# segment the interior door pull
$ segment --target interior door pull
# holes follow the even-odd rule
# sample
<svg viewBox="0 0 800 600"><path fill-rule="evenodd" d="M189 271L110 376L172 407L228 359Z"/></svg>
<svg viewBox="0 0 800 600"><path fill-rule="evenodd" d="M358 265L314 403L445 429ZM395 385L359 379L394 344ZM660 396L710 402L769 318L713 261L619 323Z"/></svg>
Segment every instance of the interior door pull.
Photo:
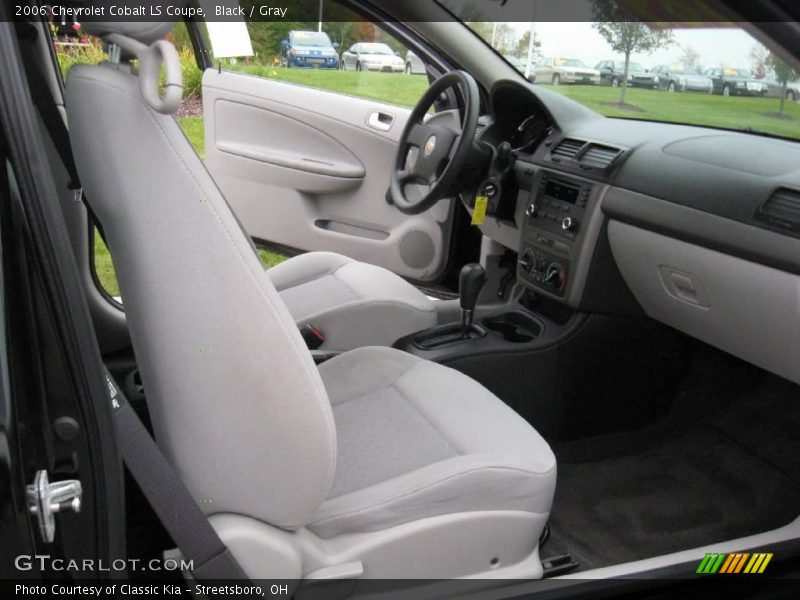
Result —
<svg viewBox="0 0 800 600"><path fill-rule="evenodd" d="M394 121L394 116L385 112L375 110L371 112L367 120L367 125L372 128L381 131L389 131L391 128Z"/></svg>

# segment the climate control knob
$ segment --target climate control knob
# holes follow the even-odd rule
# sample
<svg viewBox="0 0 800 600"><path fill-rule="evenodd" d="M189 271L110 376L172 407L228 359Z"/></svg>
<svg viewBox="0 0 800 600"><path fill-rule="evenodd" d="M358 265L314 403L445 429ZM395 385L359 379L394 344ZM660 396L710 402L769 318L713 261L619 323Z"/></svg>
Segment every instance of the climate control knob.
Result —
<svg viewBox="0 0 800 600"><path fill-rule="evenodd" d="M530 250L526 250L519 259L519 263L522 270L526 272L530 272L534 265L534 259L532 254Z"/></svg>
<svg viewBox="0 0 800 600"><path fill-rule="evenodd" d="M578 224L578 220L573 217L565 217L562 221L561 226L564 231L576 231Z"/></svg>
<svg viewBox="0 0 800 600"><path fill-rule="evenodd" d="M565 274L562 266L555 262L551 262L547 267L545 273L544 280L547 285L553 289L559 291L563 289L565 285Z"/></svg>
<svg viewBox="0 0 800 600"><path fill-rule="evenodd" d="M527 205L525 213L527 217L532 218L536 217L538 214L538 206L533 202L532 202Z"/></svg>

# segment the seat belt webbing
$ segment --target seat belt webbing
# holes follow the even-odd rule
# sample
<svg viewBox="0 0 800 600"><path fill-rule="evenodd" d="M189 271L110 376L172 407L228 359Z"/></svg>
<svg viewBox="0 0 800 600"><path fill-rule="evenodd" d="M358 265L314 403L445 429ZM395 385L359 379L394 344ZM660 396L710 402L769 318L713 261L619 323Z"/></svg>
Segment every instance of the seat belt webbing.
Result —
<svg viewBox="0 0 800 600"><path fill-rule="evenodd" d="M47 130L49 136L70 178L69 187L73 190L80 190L81 186L77 168L69 141L69 134L60 111L53 97L52 92L41 71L38 67L39 62L35 54L36 37L21 39L19 45L33 102L37 109Z"/></svg>
<svg viewBox="0 0 800 600"><path fill-rule="evenodd" d="M213 580L248 579L210 524L208 519L156 444L152 437L114 382L107 370L106 379L117 432L117 438L124 462L165 528L183 554L184 558L193 562L192 573L196 579Z"/></svg>

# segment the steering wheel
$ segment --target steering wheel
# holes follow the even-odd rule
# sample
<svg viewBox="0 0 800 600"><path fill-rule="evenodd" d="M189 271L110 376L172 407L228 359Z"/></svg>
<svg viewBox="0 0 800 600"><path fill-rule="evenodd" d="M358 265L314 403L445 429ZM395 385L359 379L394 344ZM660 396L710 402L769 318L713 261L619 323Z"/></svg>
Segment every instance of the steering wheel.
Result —
<svg viewBox="0 0 800 600"><path fill-rule="evenodd" d="M401 212L408 214L418 214L431 208L436 202L457 192L463 169L475 152L474 146L475 134L479 116L480 98L477 84L472 76L463 71L458 70L447 73L433 82L414 108L402 133L390 180L390 199ZM464 104L460 128L439 122L425 123L424 118L437 98L448 89L457 86L463 92ZM429 186L427 193L420 199L412 201L406 195L405 186L412 183ZM409 152L413 148L417 149L415 160L409 162Z"/></svg>

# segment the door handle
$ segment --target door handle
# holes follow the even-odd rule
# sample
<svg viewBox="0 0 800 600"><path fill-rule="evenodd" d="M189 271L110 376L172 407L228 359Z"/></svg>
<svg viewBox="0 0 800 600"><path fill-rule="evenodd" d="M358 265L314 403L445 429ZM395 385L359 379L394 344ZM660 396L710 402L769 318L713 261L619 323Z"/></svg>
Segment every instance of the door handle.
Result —
<svg viewBox="0 0 800 600"><path fill-rule="evenodd" d="M390 130L394 121L394 116L388 113L382 111L374 110L369 115L367 121L368 126L379 131L385 132Z"/></svg>

